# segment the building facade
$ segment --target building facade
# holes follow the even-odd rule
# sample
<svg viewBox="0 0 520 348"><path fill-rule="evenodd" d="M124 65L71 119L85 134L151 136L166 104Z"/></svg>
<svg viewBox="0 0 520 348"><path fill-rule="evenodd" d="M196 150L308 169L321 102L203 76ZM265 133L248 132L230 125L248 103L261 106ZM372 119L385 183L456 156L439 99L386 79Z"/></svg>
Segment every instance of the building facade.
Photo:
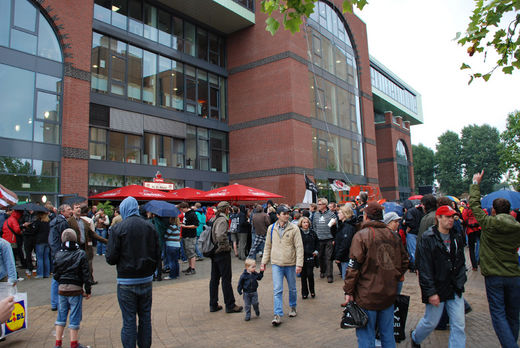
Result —
<svg viewBox="0 0 520 348"><path fill-rule="evenodd" d="M328 188L330 181L339 179L350 185L368 185L379 188L386 199L401 199L413 192L413 162L411 154L410 125L423 122L419 95L368 54L365 24L353 14L340 14L341 1L320 1L300 32L293 35L281 29L273 38L264 28L266 16L257 9L259 3L252 0L199 1L149 0L86 0L72 4L65 0L5 0L0 3L0 106L3 121L0 127L0 182L23 198L55 202L69 194L89 195L120 186L150 181L157 171L178 187L193 187L206 190L237 182L281 194L288 203L300 202L305 192L304 173L314 179L325 194L334 199Z"/></svg>

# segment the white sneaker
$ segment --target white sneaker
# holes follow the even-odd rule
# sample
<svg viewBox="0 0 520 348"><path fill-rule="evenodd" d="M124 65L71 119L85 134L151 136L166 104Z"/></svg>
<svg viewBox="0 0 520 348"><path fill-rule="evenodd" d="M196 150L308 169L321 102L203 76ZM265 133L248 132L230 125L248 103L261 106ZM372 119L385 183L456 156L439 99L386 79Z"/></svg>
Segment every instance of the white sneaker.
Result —
<svg viewBox="0 0 520 348"><path fill-rule="evenodd" d="M281 323L281 319L279 315L274 315L274 317L272 321L272 325L275 326L279 326Z"/></svg>
<svg viewBox="0 0 520 348"><path fill-rule="evenodd" d="M290 317L296 317L297 315L296 309L295 307L291 307L290 311L288 315Z"/></svg>

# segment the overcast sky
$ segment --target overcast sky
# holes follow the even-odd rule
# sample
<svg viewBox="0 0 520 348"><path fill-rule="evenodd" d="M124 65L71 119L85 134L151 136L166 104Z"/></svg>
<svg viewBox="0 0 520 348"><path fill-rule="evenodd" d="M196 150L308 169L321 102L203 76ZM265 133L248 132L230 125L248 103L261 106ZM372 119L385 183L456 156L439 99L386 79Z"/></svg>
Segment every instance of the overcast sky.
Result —
<svg viewBox="0 0 520 348"><path fill-rule="evenodd" d="M460 130L470 124L488 124L498 128L501 132L505 129L507 114L515 110L520 110L520 74L517 70L511 75L506 75L497 70L488 82L478 80L468 86L468 70L462 71L458 69L464 61L471 66L481 64L483 57L469 58L463 47L458 45L453 40L457 32L464 32L473 8L473 0L429 0L369 0L369 4L362 10L355 13L367 24L369 53L422 95L424 124L411 127L412 143L416 145L421 143L435 150L438 136L450 129L460 134Z"/></svg>

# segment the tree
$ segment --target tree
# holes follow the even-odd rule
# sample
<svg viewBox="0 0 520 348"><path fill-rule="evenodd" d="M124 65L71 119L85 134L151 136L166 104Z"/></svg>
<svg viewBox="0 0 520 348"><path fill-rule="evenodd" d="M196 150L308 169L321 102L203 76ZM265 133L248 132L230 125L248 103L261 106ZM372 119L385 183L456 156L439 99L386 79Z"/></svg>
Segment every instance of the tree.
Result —
<svg viewBox="0 0 520 348"><path fill-rule="evenodd" d="M438 137L438 142L436 146L435 163L435 174L440 186L440 191L445 194L458 196L463 192L465 187L462 178L462 169L460 157L461 151L461 142L458 135L455 132L447 131Z"/></svg>
<svg viewBox="0 0 520 348"><path fill-rule="evenodd" d="M429 185L433 185L434 177L435 159L435 155L433 150L421 144L417 145L412 145L412 150L414 163L414 167L415 187L417 188L420 186Z"/></svg>
<svg viewBox="0 0 520 348"><path fill-rule="evenodd" d="M520 189L520 145L519 147L520 139L520 111L516 110L508 115L506 130L500 135L503 145L501 157L502 170L508 174L508 182L514 186L518 192Z"/></svg>
<svg viewBox="0 0 520 348"><path fill-rule="evenodd" d="M469 84L476 78L482 78L487 82L494 71L500 66L505 74L511 74L515 68L520 70L520 0L475 0L475 7L465 33L457 33L455 40L462 46L468 45L467 52L471 58L475 53L484 54L484 62L489 51L495 51L499 56L495 66L485 73L475 72L470 75ZM283 27L293 33L300 31L300 27L303 22L302 18L307 17L314 12L316 0L261 0L261 11L269 15L266 21L266 30L274 35L280 27L280 22L273 17L273 13L281 13ZM342 12L351 12L354 6L361 10L369 2L365 0L343 0L342 7ZM472 69L468 64L463 63L460 69ZM507 19L510 15L513 19Z"/></svg>
<svg viewBox="0 0 520 348"><path fill-rule="evenodd" d="M486 194L493 191L493 186L501 181L501 177L504 171L501 165L500 156L503 151L503 145L500 141L500 136L498 130L494 127L485 124L481 126L475 125L470 125L463 128L461 134L461 147L462 145L461 159L464 170L463 174L465 187L469 187L474 173L480 172L483 168L486 172L480 185L482 194Z"/></svg>

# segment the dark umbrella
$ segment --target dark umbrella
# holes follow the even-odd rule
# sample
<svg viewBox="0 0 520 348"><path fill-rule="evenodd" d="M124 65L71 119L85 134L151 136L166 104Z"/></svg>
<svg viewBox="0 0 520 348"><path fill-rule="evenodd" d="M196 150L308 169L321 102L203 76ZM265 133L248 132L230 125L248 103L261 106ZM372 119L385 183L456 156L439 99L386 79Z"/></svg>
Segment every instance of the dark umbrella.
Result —
<svg viewBox="0 0 520 348"><path fill-rule="evenodd" d="M482 208L487 208L491 211L493 201L498 198L503 198L509 201L511 205L511 209L520 208L520 192L512 191L503 189L491 193L482 198L481 203Z"/></svg>
<svg viewBox="0 0 520 348"><path fill-rule="evenodd" d="M63 202L65 203L63 204L67 204L71 206L73 205L82 203L87 201L87 198L80 196L77 196L69 198Z"/></svg>
<svg viewBox="0 0 520 348"><path fill-rule="evenodd" d="M393 202L384 202L383 205L385 212L385 213L394 212L398 214L401 218L403 215L403 208L399 203Z"/></svg>
<svg viewBox="0 0 520 348"><path fill-rule="evenodd" d="M146 211L150 212L162 217L177 217L180 213L179 209L173 204L162 201L152 200L145 204L143 207Z"/></svg>
<svg viewBox="0 0 520 348"><path fill-rule="evenodd" d="M29 202L30 203L20 204L16 205L11 208L14 210L26 211L41 212L48 212L48 209L38 204L33 203Z"/></svg>

